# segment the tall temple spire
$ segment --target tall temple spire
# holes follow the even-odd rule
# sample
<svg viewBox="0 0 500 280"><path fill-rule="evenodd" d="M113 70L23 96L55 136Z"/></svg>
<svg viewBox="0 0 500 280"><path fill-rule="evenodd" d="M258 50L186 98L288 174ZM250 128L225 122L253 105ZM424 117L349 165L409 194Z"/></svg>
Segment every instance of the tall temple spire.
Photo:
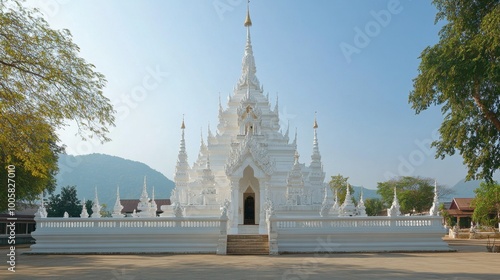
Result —
<svg viewBox="0 0 500 280"><path fill-rule="evenodd" d="M185 141L185 131L186 125L185 127L184 115L183 118L181 126L181 135L180 148L178 158L178 165L182 162L187 161L187 157Z"/></svg>
<svg viewBox="0 0 500 280"><path fill-rule="evenodd" d="M316 111L313 126L314 131L313 146L313 151L311 157L311 162L310 166L311 170L309 177L310 181L315 183L316 184L321 184L324 180L325 176L325 172L323 170L319 148L317 133L318 124L316 116Z"/></svg>
<svg viewBox="0 0 500 280"><path fill-rule="evenodd" d="M240 89L245 87L249 88L252 87L257 90L260 90L259 82L256 76L256 70L252 47L251 42L250 27L252 26L252 22L250 17L249 2L248 0L247 7L247 11L245 20L244 25L247 29L247 35L246 42L245 51L242 63L242 74L239 80L238 85Z"/></svg>
<svg viewBox="0 0 500 280"><path fill-rule="evenodd" d="M293 144L295 147L296 150L297 146L297 126L295 129L295 132Z"/></svg>
<svg viewBox="0 0 500 280"><path fill-rule="evenodd" d="M185 139L185 131L186 125L185 127L184 115L183 118L181 126L181 136L179 152L174 176L174 180L177 186L177 184L183 182L187 182L187 181L189 177L188 173L189 165L187 161L187 157Z"/></svg>
<svg viewBox="0 0 500 280"><path fill-rule="evenodd" d="M313 127L314 131L313 146L313 153L311 157L312 161L311 165L315 164L316 166L319 162L319 165L321 165L321 156L319 151L319 147L317 135L317 131L318 125L317 120L316 113L315 111L315 115Z"/></svg>

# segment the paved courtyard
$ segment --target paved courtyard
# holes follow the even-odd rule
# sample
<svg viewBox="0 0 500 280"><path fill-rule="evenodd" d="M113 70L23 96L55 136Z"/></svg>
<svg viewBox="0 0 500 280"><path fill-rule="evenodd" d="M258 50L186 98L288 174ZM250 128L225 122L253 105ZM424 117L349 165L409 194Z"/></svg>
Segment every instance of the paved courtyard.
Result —
<svg viewBox="0 0 500 280"><path fill-rule="evenodd" d="M450 246L459 251L447 253L382 253L315 255L245 256L189 255L171 255L167 254L147 255L27 255L21 253L29 251L29 248L17 248L16 273L9 272L7 263L3 260L0 272L0 279L99 279L122 280L163 279L290 279L298 280L321 279L445 279L455 280L484 279L500 279L500 254L486 253L485 241L471 240L462 241L449 241ZM1 255L6 261L7 248L3 247L0 250Z"/></svg>

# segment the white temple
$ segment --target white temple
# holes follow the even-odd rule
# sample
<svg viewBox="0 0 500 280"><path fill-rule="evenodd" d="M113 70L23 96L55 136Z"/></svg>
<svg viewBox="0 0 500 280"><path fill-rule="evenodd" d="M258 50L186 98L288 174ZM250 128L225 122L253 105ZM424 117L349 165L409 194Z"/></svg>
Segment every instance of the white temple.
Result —
<svg viewBox="0 0 500 280"><path fill-rule="evenodd" d="M185 124L182 120L180 148L174 177L175 187L171 196L172 205L161 206L162 214L156 217L157 205L155 201L153 188L151 199L148 194L145 177L138 208L130 217L123 217L118 187L112 217L101 217L96 189L92 217L83 206L80 217L48 217L42 198L35 219L37 225L32 235L37 241L31 247L31 253L185 253L254 254L360 252L415 251L450 251L443 239L442 220L437 209L437 186L433 209L430 216L401 216L396 192L387 216L367 216L362 195L357 206L352 201L348 186L345 200L341 205L337 197L324 182L325 176L322 166L317 134L318 124L315 117L313 122L312 155L309 164L301 163L297 147L297 134L290 140L288 126L283 134L279 122L278 102L272 107L257 77L250 36L251 19L247 8L245 24L247 31L246 45L242 63L242 73L225 109L219 101L219 122L215 135L209 129L206 141L202 138L198 156L192 167L188 162L185 141Z"/></svg>
<svg viewBox="0 0 500 280"><path fill-rule="evenodd" d="M252 49L250 30L252 24L248 10L244 25L247 29L246 44L242 64L242 72L225 109L219 101L218 123L215 135L209 128L206 143L202 137L198 156L192 167L188 163L184 134L186 127L183 120L181 127L181 141L174 179L176 186L171 198L172 204L180 204L184 211L185 216L207 216L219 214L219 206L227 199L230 203L229 216L230 232L238 233L238 225L260 225L260 233L265 232L265 206L269 203L273 203L277 210L301 210L319 216L325 189L325 173L322 166L317 134L318 124L315 117L313 125L312 154L309 164L300 163L297 148L297 132L292 140L289 136L289 126L283 134L280 126L278 100L273 108L256 75L256 67Z"/></svg>

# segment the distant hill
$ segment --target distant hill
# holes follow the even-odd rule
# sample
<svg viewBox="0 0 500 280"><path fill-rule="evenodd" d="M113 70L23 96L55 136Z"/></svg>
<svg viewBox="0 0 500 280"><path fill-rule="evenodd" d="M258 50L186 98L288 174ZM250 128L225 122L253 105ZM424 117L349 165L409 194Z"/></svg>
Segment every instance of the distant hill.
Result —
<svg viewBox="0 0 500 280"><path fill-rule="evenodd" d="M120 197L126 199L137 199L141 196L144 176L147 176L147 190L150 197L153 185L155 189L155 198L170 198L170 193L174 187L174 183L162 174L143 163L103 154L93 154L76 156L61 154L59 157L59 173L56 177L57 183L56 194L60 193L61 188L65 186L72 185L76 186L79 199L94 199L94 188L97 186L99 202L108 204L108 210L111 210L116 200L116 187L120 186Z"/></svg>
<svg viewBox="0 0 500 280"><path fill-rule="evenodd" d="M376 198L381 198L379 194L377 194L377 190L375 189L368 189L364 187L356 186L352 186L354 190L354 192L353 196L357 199L359 199L361 188L363 189L363 199L365 200L371 198L369 199Z"/></svg>
<svg viewBox="0 0 500 280"><path fill-rule="evenodd" d="M474 190L479 187L479 186L482 181L478 180L467 181L466 183L465 179L460 181L452 187L451 187L454 192L454 193L448 196L447 198L451 199L456 198L471 198L475 197L475 195Z"/></svg>

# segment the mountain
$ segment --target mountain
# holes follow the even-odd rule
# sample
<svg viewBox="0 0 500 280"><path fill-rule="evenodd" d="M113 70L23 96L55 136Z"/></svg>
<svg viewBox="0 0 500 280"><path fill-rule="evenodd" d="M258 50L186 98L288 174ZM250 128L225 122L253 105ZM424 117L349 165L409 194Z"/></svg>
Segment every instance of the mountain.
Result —
<svg viewBox="0 0 500 280"><path fill-rule="evenodd" d="M454 198L471 198L475 197L475 195L474 190L479 186L482 181L480 180L465 181L465 179L460 181L451 188L451 189L455 192L447 197L450 201Z"/></svg>
<svg viewBox="0 0 500 280"><path fill-rule="evenodd" d="M363 191L363 198L364 200L369 199L376 198L380 199L381 198L379 194L377 194L377 190L375 189L369 189L364 187L358 186L352 186L354 190L354 194L352 194L356 199L357 200L358 200L361 192L361 187Z"/></svg>
<svg viewBox="0 0 500 280"><path fill-rule="evenodd" d="M79 199L87 199L94 200L94 189L97 187L99 202L109 205L107 209L111 211L116 199L116 187L119 186L120 190L120 197L123 199L138 199L142 192L144 176L147 178L147 189L150 197L151 197L153 185L155 189L155 198L170 198L170 193L174 187L174 183L162 174L143 163L103 154L93 154L76 156L61 154L58 161L59 167L59 172L56 177L57 183L56 194L60 193L61 188L65 186L72 185L76 186Z"/></svg>

